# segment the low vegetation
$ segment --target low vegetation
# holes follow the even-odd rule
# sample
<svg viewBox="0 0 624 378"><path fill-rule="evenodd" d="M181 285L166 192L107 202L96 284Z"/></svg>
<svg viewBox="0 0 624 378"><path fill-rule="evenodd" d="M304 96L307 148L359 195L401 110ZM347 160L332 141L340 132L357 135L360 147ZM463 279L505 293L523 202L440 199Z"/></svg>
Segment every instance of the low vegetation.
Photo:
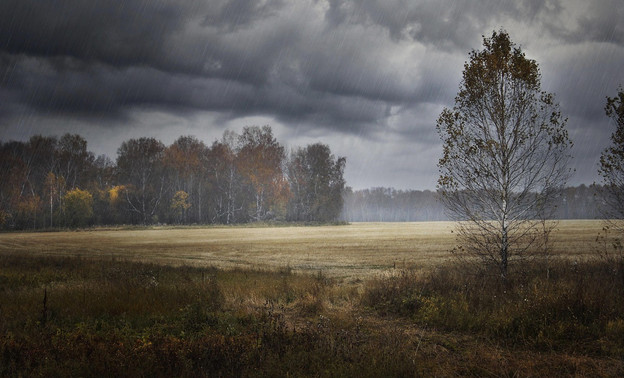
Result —
<svg viewBox="0 0 624 378"><path fill-rule="evenodd" d="M489 279L489 272L469 270L452 262L424 270L397 268L362 282L331 277L319 271L315 273L295 273L287 266L269 270L180 266L131 261L114 256L91 257L59 256L3 252L0 256L0 376L110 375L119 376L392 376L472 375L485 376L622 376L624 370L624 266L615 260L552 260L547 271L538 264L510 272L508 283Z"/></svg>
<svg viewBox="0 0 624 378"><path fill-rule="evenodd" d="M328 317L333 301L356 303L358 296L353 292L336 290L329 279L320 274L313 276L295 275L287 269L271 272L239 270L225 271L209 268L176 267L112 260L91 260L69 257L28 257L3 254L0 258L0 309L0 376L99 375L127 376L242 375L283 375L289 372L304 375L343 375L355 371L367 371L372 375L390 374L404 375L416 368L408 350L403 351L398 338L391 343L386 342L397 335L380 334L346 311Z"/></svg>
<svg viewBox="0 0 624 378"><path fill-rule="evenodd" d="M402 271L399 275L371 282L363 297L363 303L367 306L373 308L381 315L395 315L407 318L424 327L446 331L464 332L514 348L526 348L532 350L548 352L552 351L597 356L624 357L624 266L601 260L581 262L566 261L555 261L550 270L545 269L543 264L534 264L521 271L515 271L505 283L497 278L497 271L470 271L459 265L442 266L425 275Z"/></svg>

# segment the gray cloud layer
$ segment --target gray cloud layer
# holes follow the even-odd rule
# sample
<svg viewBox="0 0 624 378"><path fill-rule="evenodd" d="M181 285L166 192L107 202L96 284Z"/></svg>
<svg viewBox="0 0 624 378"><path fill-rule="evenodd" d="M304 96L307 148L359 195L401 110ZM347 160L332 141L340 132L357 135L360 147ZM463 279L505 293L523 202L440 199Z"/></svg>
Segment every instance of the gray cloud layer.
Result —
<svg viewBox="0 0 624 378"><path fill-rule="evenodd" d="M624 9L618 0L591 2L565 0L485 1L326 0L202 1L197 0L55 1L6 0L0 3L0 125L0 139L28 137L15 134L15 123L39 123L27 130L44 130L47 121L50 133L63 133L63 119L72 124L83 122L86 134L97 136L96 130L115 129L127 134L151 121L150 117L141 118L141 114L166 113L189 119L208 111L214 129L246 117L259 117L281 126L292 144L324 129L324 139L350 158L352 181L356 186L389 185L433 188L434 183L437 139L434 129L435 119L443 106L451 106L469 50L480 48L481 36L502 27L541 65L546 89L555 92L569 118L572 134L595 138L595 143L577 150L580 181L591 180L597 155L610 134L602 109L605 95L614 95L618 83L624 83ZM413 168L414 177L406 178L412 160L427 161L428 167ZM187 130L200 135L199 127L211 127L200 120ZM154 131L156 136L167 134L162 128ZM345 137L356 138L347 144Z"/></svg>

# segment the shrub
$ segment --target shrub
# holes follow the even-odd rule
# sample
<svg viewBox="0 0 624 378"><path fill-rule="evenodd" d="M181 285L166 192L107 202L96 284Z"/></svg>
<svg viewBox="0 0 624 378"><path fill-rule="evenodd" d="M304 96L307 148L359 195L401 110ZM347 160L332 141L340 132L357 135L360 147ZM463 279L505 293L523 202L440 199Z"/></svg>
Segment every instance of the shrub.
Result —
<svg viewBox="0 0 624 378"><path fill-rule="evenodd" d="M65 224L70 227L83 227L87 226L93 217L93 196L88 192L77 188L67 192L64 197L63 210Z"/></svg>
<svg viewBox="0 0 624 378"><path fill-rule="evenodd" d="M597 353L602 349L617 350L624 345L624 338L611 337L620 332L621 316L624 311L624 287L621 283L618 271L604 261L573 262L557 260L549 270L537 263L511 275L506 283L489 279L487 272L466 270L464 266L445 266L423 276L407 270L396 276L376 280L367 287L362 299L364 305L372 308L382 315L396 315L408 317L420 325L438 329L475 333L492 339L522 345L530 345L539 349L566 349L577 350L579 342L586 347L587 352ZM608 340L606 347L591 340Z"/></svg>

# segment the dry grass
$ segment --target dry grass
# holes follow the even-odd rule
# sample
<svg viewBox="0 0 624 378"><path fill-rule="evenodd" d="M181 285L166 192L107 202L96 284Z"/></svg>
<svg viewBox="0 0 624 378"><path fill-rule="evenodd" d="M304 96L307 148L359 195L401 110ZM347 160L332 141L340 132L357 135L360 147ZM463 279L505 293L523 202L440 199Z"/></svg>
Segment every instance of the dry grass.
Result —
<svg viewBox="0 0 624 378"><path fill-rule="evenodd" d="M341 226L295 227L224 227L189 228L153 228L145 230L99 230L72 232L22 233L0 233L0 253L17 252L38 255L55 255L108 258L113 257L122 259L179 265L213 266L223 268L281 269L287 267L295 272L321 272L329 277L348 280L365 279L399 268L427 269L445 262L451 257L450 251L455 244L452 222L424 222L420 223L357 223ZM561 221L552 238L554 255L582 258L594 253L596 248L595 239L602 227L601 221Z"/></svg>
<svg viewBox="0 0 624 378"><path fill-rule="evenodd" d="M584 260L599 253L595 239L602 226L600 221L563 221L553 238L556 258L548 272L542 264L527 265L503 283L487 272L473 271L458 263L445 264L455 243L451 231L453 223L377 224L373 223L320 227L228 227L0 234L0 376L369 376L624 376L624 263L606 259Z"/></svg>

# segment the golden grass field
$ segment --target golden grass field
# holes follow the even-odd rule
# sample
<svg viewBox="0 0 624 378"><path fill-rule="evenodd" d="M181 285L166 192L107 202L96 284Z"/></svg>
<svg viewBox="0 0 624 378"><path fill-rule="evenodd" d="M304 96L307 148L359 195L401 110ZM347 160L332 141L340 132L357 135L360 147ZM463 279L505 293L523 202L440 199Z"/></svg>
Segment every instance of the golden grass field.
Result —
<svg viewBox="0 0 624 378"><path fill-rule="evenodd" d="M395 267L428 268L444 262L451 257L450 251L455 245L452 222L420 222L416 223L357 223L337 226L231 227L179 228L157 227L139 230L93 230L83 231L6 233L0 234L0 253L15 252L31 254L114 258L179 265L198 265L225 268L279 269L287 267L296 272L322 273L330 277L349 280L363 279L389 271ZM559 225L551 237L553 254L581 258L597 254L596 238L604 223L596 220L559 221Z"/></svg>
<svg viewBox="0 0 624 378"><path fill-rule="evenodd" d="M480 274L461 263L446 264L455 245L452 222L410 223L358 223L336 226L261 226L151 227L139 229L102 229L60 232L0 233L0 376L436 376L624 376L624 270L621 257L593 259L606 251L595 239L604 226L602 221L561 221L552 235L552 254L561 257L556 264L527 264L504 282L495 274Z"/></svg>

